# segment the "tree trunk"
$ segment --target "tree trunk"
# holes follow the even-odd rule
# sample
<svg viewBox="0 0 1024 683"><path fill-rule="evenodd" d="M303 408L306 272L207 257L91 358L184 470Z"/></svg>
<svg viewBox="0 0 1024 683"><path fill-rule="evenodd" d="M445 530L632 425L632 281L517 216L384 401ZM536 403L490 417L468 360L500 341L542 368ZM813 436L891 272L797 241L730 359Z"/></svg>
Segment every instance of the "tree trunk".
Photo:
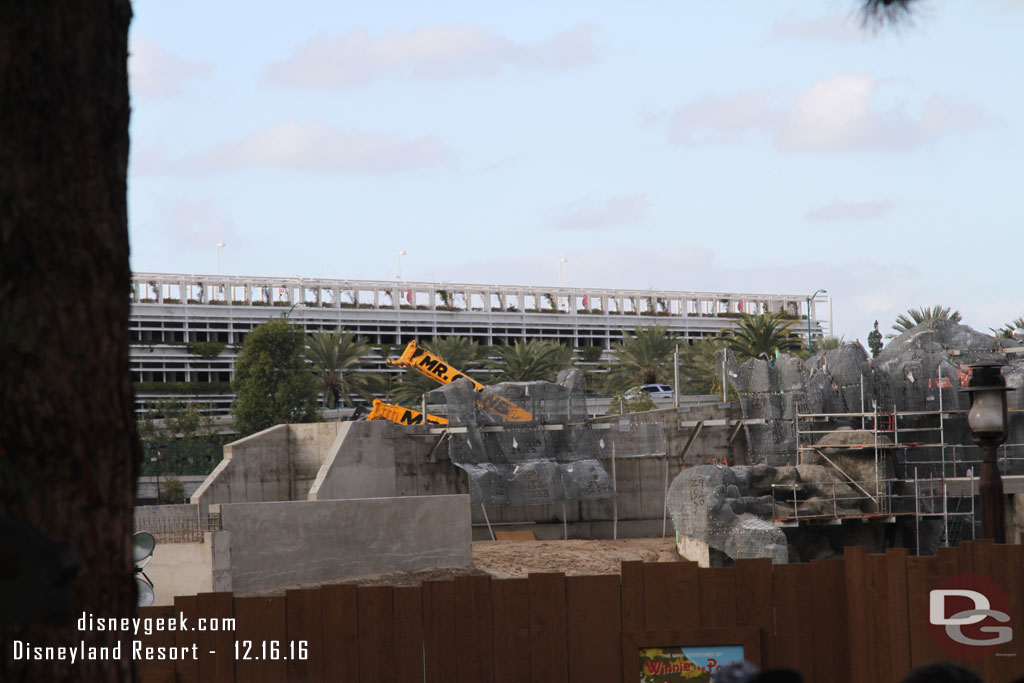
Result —
<svg viewBox="0 0 1024 683"><path fill-rule="evenodd" d="M133 617L136 613L131 544L133 498L140 454L135 426L128 357L129 271L126 202L129 106L127 79L127 35L132 11L128 0L63 3L0 0L0 384L0 520L7 519L0 542L0 644L0 681L130 681L133 677L129 634L77 629L76 623L84 611L98 617ZM54 544L72 549L81 562L63 615L46 619L14 613L16 606L44 605L57 594L40 584L58 566L55 556L37 552L24 534L12 541L12 529L31 529ZM14 641L37 646L113 646L125 636L120 661L14 661ZM12 601L12 586L23 588Z"/></svg>

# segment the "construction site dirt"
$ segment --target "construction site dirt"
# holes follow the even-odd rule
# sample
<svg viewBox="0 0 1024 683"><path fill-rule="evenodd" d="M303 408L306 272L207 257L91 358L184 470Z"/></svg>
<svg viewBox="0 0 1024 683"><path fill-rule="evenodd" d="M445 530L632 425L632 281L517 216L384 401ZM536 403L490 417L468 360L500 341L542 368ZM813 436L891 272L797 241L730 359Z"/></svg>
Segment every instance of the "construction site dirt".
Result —
<svg viewBox="0 0 1024 683"><path fill-rule="evenodd" d="M673 537L665 538L637 538L613 540L483 541L473 543L473 565L468 567L436 568L407 572L380 573L347 579L335 582L362 585L386 585L399 586L418 585L426 581L448 580L459 576L488 574L494 578L518 578L541 572L559 572L570 575L619 574L622 562L637 560L648 562L680 562ZM283 595L285 590L316 587L312 585L293 585L261 595Z"/></svg>

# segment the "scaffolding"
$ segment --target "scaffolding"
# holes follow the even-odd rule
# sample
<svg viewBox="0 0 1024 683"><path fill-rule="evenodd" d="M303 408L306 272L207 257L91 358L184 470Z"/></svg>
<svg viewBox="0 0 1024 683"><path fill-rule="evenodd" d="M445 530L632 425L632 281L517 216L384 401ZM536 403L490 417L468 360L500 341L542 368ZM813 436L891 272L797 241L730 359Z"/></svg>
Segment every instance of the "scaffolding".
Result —
<svg viewBox="0 0 1024 683"><path fill-rule="evenodd" d="M775 520L778 525L791 526L811 522L837 523L850 518L882 518L893 522L897 516L914 515L916 537L920 538L921 520L932 518L942 520L942 546L974 538L975 507L973 495L981 461L976 445L948 444L946 421L955 416L966 416L967 410L942 408L940 392L939 409L932 411L879 411L876 406L872 411L833 413L795 413L794 424L797 442L797 463L805 463L812 453L824 460L849 484L860 491L860 496L838 496L834 493L827 501L831 503L834 514L802 515L798 510L799 484L776 485L783 489L792 489L793 515L779 515ZM872 451L874 475L872 480L856 481L826 454L829 450ZM1004 444L998 463L1004 475L1016 472L1024 462L1024 443ZM871 435L865 442L821 445L823 435L836 433L837 423L847 426L859 424L861 436ZM898 449L903 451L904 478L884 477L881 470L887 464L885 454ZM861 514L847 512L865 497L874 499L868 491L872 488L878 493L877 512ZM926 453L925 449L937 449L939 458L916 458L913 454ZM958 492L950 493L950 479L961 483L966 479L969 485L956 487ZM910 493L900 491L911 487Z"/></svg>

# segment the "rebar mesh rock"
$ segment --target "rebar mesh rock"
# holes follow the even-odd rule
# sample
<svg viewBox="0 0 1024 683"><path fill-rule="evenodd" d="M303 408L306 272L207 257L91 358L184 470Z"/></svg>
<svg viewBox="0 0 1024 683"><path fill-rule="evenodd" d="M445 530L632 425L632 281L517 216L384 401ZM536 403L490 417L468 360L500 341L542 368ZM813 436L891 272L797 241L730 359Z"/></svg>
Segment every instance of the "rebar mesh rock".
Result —
<svg viewBox="0 0 1024 683"><path fill-rule="evenodd" d="M468 473L471 500L488 504L517 506L605 498L614 495L612 481L597 458L603 457L612 435L597 435L586 423L585 384L580 370L560 372L558 383L540 381L499 383L477 393L469 380L460 380L432 392L428 401L447 403L450 426L467 428L465 432L453 432L449 444L451 462ZM527 421L507 421L499 410L489 409L495 397L513 404L531 416Z"/></svg>
<svg viewBox="0 0 1024 683"><path fill-rule="evenodd" d="M771 497L759 497L750 495L749 478L744 469L710 465L686 468L673 481L669 491L668 506L676 533L701 541L735 559L743 558L768 557L775 562L786 563L788 555L785 534L770 523L752 514L752 510L763 511L772 509Z"/></svg>

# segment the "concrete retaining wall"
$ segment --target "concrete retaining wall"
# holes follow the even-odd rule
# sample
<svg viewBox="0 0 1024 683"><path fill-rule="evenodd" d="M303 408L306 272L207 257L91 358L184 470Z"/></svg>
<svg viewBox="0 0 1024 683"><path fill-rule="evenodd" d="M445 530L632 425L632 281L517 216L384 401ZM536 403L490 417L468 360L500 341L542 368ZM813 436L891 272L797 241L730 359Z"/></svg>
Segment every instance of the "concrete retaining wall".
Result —
<svg viewBox="0 0 1024 683"><path fill-rule="evenodd" d="M232 587L236 595L272 592L297 584L318 584L372 573L413 570L433 567L468 566L472 560L469 496L463 495L343 500L221 504L222 529L231 534L231 565Z"/></svg>
<svg viewBox="0 0 1024 683"><path fill-rule="evenodd" d="M325 456L336 437L340 426L347 423L324 423L278 425L225 446L223 459L191 497L191 502L200 504L205 515L210 504L219 503L284 501L305 498L316 477Z"/></svg>
<svg viewBox="0 0 1024 683"><path fill-rule="evenodd" d="M172 605L175 596L195 595L201 592L232 591L230 567L230 538L226 532L205 532L202 542L174 543L157 543L151 559L144 570L154 586L155 605Z"/></svg>

